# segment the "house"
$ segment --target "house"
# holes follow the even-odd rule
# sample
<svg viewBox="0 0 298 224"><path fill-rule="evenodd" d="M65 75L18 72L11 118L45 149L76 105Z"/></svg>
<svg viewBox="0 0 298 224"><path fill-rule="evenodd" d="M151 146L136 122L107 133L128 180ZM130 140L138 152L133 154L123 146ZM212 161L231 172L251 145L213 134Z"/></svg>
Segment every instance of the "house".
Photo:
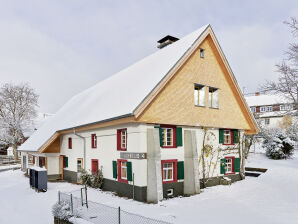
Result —
<svg viewBox="0 0 298 224"><path fill-rule="evenodd" d="M276 95L262 94L258 92L252 95L245 96L246 101L259 124L263 128L280 128L284 129L295 121L297 121L297 114L294 108L294 105L289 100L282 96L275 94Z"/></svg>
<svg viewBox="0 0 298 224"><path fill-rule="evenodd" d="M103 188L128 197L133 197L138 201L157 202L163 198L181 195L199 194L201 186L209 186L220 184L224 177L233 181L240 180L240 168L244 163L244 159L240 161L241 143L244 134L254 134L258 132L258 127L248 107L210 25L206 25L179 40L170 36L159 41L159 50L153 54L73 97L20 147L22 154L22 160L28 161L29 156L34 158L33 164L47 168L49 179L62 179L72 182L79 182L82 169L92 172L102 168L104 179ZM24 170L30 165L26 163Z"/></svg>

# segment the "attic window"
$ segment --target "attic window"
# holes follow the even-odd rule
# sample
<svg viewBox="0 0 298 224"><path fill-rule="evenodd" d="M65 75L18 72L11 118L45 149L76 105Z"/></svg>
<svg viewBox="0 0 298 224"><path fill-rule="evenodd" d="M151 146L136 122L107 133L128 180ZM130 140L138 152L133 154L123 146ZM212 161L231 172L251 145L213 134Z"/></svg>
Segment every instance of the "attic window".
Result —
<svg viewBox="0 0 298 224"><path fill-rule="evenodd" d="M218 92L219 92L218 88L210 87L209 88L209 107L212 108L217 108L219 107Z"/></svg>
<svg viewBox="0 0 298 224"><path fill-rule="evenodd" d="M204 49L200 49L200 57L203 58L204 58Z"/></svg>

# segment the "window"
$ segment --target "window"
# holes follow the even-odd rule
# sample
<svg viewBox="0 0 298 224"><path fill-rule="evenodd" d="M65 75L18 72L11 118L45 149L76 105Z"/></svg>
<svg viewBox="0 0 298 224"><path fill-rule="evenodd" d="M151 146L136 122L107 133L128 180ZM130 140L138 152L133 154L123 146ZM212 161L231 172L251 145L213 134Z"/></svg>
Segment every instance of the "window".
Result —
<svg viewBox="0 0 298 224"><path fill-rule="evenodd" d="M72 138L68 138L68 149L72 149Z"/></svg>
<svg viewBox="0 0 298 224"><path fill-rule="evenodd" d="M200 49L200 57L203 58L204 58L204 49Z"/></svg>
<svg viewBox="0 0 298 224"><path fill-rule="evenodd" d="M170 127L162 127L162 133L163 147L172 147L174 146L173 142L174 144L174 128Z"/></svg>
<svg viewBox="0 0 298 224"><path fill-rule="evenodd" d="M220 160L220 174L229 175L229 174L233 174L239 172L240 172L240 158L230 157L226 157Z"/></svg>
<svg viewBox="0 0 298 224"><path fill-rule="evenodd" d="M293 109L293 105L287 104L289 105L285 105L285 110L292 110Z"/></svg>
<svg viewBox="0 0 298 224"><path fill-rule="evenodd" d="M118 181L128 183L128 181L131 181L131 177L129 178L127 177L132 175L131 174L132 173L131 168L131 164L129 170L128 168L128 164L127 160L124 160L120 159L117 161L118 171ZM128 175L128 171L130 174L131 175Z"/></svg>
<svg viewBox="0 0 298 224"><path fill-rule="evenodd" d="M267 112L271 112L272 110L272 106L267 106L266 109Z"/></svg>
<svg viewBox="0 0 298 224"><path fill-rule="evenodd" d="M224 136L224 140L223 144L228 145L234 144L233 143L233 135L231 130L224 130L224 134L223 132Z"/></svg>
<svg viewBox="0 0 298 224"><path fill-rule="evenodd" d="M163 183L170 182L176 182L177 180L177 160L163 160L161 161L162 169L162 175Z"/></svg>
<svg viewBox="0 0 298 224"><path fill-rule="evenodd" d="M195 84L194 91L194 102L196 106L205 106L205 86L197 84Z"/></svg>
<svg viewBox="0 0 298 224"><path fill-rule="evenodd" d="M91 137L91 147L93 148L97 148L97 138L96 134L92 134Z"/></svg>
<svg viewBox="0 0 298 224"><path fill-rule="evenodd" d="M117 150L126 151L127 149L127 129L118 129L117 132Z"/></svg>
<svg viewBox="0 0 298 224"><path fill-rule="evenodd" d="M260 108L261 113L262 112L266 112L266 108L267 107L263 106L261 107Z"/></svg>
<svg viewBox="0 0 298 224"><path fill-rule="evenodd" d="M96 173L98 170L98 160L96 159L92 159L91 162L91 170L92 174Z"/></svg>
<svg viewBox="0 0 298 224"><path fill-rule="evenodd" d="M256 107L252 107L250 108L252 113L255 113L256 111Z"/></svg>
<svg viewBox="0 0 298 224"><path fill-rule="evenodd" d="M217 88L209 87L209 107L212 108L217 108L219 107L218 94L218 90Z"/></svg>
<svg viewBox="0 0 298 224"><path fill-rule="evenodd" d="M45 157L39 157L39 167L42 167L40 168L45 167Z"/></svg>
<svg viewBox="0 0 298 224"><path fill-rule="evenodd" d="M225 174L230 174L234 173L233 157L232 159L232 157L229 157L225 158Z"/></svg>
<svg viewBox="0 0 298 224"><path fill-rule="evenodd" d="M269 125L270 123L270 119L269 118L265 118L265 125Z"/></svg>
<svg viewBox="0 0 298 224"><path fill-rule="evenodd" d="M280 111L284 111L285 109L285 105L280 105Z"/></svg>

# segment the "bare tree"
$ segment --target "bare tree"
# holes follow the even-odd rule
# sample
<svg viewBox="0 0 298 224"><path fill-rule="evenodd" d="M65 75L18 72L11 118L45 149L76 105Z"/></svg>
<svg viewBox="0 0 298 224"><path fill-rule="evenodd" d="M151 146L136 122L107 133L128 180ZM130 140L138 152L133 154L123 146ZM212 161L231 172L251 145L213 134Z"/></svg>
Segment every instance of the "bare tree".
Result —
<svg viewBox="0 0 298 224"><path fill-rule="evenodd" d="M31 87L27 84L14 85L12 84L4 84L0 90L0 143L8 144L13 147L14 155L16 161L18 159L17 148L18 145L24 142L24 132L32 123L37 114L36 109L38 100L38 96Z"/></svg>
<svg viewBox="0 0 298 224"><path fill-rule="evenodd" d="M298 43L291 43L286 53L286 57L281 63L276 65L278 71L280 75L277 81L266 81L266 83L259 88L265 92L270 92L279 94L283 96L290 101L294 105L294 109L298 109L298 65ZM298 22L296 18L292 17L289 21L283 22L290 27L294 38L298 38Z"/></svg>

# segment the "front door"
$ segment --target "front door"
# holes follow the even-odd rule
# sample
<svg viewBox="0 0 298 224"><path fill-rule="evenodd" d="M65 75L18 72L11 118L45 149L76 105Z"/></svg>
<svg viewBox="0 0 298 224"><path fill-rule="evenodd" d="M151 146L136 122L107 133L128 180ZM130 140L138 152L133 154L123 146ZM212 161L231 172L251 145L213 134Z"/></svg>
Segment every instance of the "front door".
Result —
<svg viewBox="0 0 298 224"><path fill-rule="evenodd" d="M82 182L81 175L82 177L83 160L83 159L80 158L80 159L77 160L77 182L80 183Z"/></svg>

